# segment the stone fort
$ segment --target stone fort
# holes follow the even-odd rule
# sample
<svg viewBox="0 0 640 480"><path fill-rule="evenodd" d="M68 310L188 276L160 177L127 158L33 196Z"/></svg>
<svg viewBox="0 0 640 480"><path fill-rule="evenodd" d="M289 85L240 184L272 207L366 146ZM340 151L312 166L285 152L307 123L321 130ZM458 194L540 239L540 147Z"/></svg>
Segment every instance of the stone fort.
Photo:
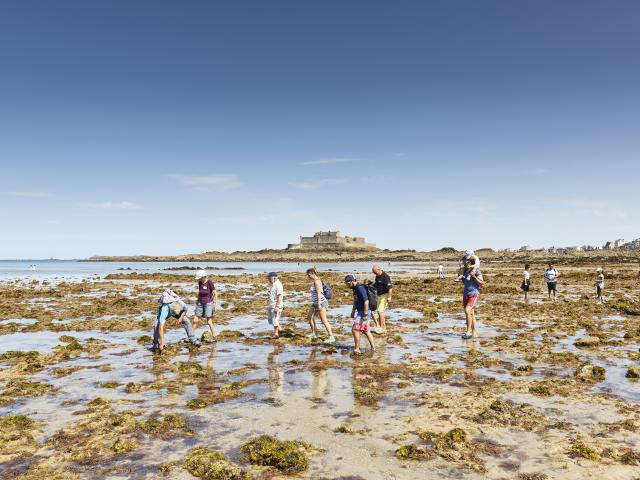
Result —
<svg viewBox="0 0 640 480"><path fill-rule="evenodd" d="M364 237L345 236L341 231L330 231L324 232L320 231L309 237L301 236L299 243L293 244L289 244L287 250L336 250L359 249L376 249L375 243L367 243Z"/></svg>

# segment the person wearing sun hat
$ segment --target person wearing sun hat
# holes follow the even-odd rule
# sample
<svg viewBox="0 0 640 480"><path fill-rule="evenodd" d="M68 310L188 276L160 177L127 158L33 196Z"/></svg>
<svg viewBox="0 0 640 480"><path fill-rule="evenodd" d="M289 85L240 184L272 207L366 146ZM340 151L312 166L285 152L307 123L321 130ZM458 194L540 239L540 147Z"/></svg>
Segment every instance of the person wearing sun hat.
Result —
<svg viewBox="0 0 640 480"><path fill-rule="evenodd" d="M196 329L198 318L206 319L211 333L211 341L215 341L216 339L215 329L213 321L218 301L217 290L214 282L208 278L208 275L206 271L202 269L198 269L195 274L195 278L198 282L198 296L195 311L195 316L193 325Z"/></svg>
<svg viewBox="0 0 640 480"><path fill-rule="evenodd" d="M595 282L596 289L596 300L598 304L604 304L604 299L603 295L604 289L604 272L602 268L596 268L596 284Z"/></svg>
<svg viewBox="0 0 640 480"><path fill-rule="evenodd" d="M267 311L267 316L269 324L273 327L273 338L275 339L279 338L280 330L280 319L283 308L283 294L284 296L283 286L276 272L270 272L267 277L269 281L269 288L268 292L269 298L269 305Z"/></svg>

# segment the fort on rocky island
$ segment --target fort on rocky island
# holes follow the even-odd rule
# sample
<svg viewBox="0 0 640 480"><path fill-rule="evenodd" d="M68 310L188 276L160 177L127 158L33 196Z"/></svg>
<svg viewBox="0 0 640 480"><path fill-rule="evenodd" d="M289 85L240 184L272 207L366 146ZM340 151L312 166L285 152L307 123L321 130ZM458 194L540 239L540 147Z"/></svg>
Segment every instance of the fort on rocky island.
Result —
<svg viewBox="0 0 640 480"><path fill-rule="evenodd" d="M372 243L367 243L364 237L345 236L341 231L330 231L324 232L320 231L309 237L301 236L299 243L288 245L287 250L376 250L376 245Z"/></svg>

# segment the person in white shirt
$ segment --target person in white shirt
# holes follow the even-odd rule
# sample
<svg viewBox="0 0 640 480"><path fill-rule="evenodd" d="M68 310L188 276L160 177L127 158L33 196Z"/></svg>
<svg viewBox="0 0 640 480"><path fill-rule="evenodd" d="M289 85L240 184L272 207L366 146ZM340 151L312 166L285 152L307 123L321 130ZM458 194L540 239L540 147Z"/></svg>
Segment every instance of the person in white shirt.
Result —
<svg viewBox="0 0 640 480"><path fill-rule="evenodd" d="M555 268L551 262L550 262L547 269L545 270L544 275L547 283L549 300L551 299L553 293L553 300L556 300L558 278L560 274Z"/></svg>
<svg viewBox="0 0 640 480"><path fill-rule="evenodd" d="M269 305L267 310L268 322L274 328L273 338L275 339L279 338L280 330L280 319L283 308L283 286L276 272L271 272L268 274L269 286Z"/></svg>
<svg viewBox="0 0 640 480"><path fill-rule="evenodd" d="M439 279L443 279L445 275L444 268L444 266L440 264L437 267L437 271L438 277Z"/></svg>
<svg viewBox="0 0 640 480"><path fill-rule="evenodd" d="M521 286L522 291L523 290L524 294L524 298L525 302L529 302L529 298L528 296L530 288L530 275L529 271L530 267L530 264L525 264L525 265L523 273L523 280Z"/></svg>

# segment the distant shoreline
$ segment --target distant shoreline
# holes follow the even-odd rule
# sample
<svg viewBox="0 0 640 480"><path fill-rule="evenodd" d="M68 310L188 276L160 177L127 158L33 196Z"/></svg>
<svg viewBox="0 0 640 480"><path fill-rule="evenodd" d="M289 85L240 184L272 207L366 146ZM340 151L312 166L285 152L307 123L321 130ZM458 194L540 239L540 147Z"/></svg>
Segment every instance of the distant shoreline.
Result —
<svg viewBox="0 0 640 480"><path fill-rule="evenodd" d="M211 252L171 256L96 256L80 260L80 262L227 262L260 262L303 263L310 264L317 263L378 262L450 262L460 260L463 252L448 248L435 251L423 252L409 250L393 251L386 250L338 251L303 251L271 250L252 252ZM484 262L541 262L552 261L559 264L569 261L583 263L630 262L640 262L640 250L605 250L550 253L543 251L511 252L483 249L475 251Z"/></svg>

